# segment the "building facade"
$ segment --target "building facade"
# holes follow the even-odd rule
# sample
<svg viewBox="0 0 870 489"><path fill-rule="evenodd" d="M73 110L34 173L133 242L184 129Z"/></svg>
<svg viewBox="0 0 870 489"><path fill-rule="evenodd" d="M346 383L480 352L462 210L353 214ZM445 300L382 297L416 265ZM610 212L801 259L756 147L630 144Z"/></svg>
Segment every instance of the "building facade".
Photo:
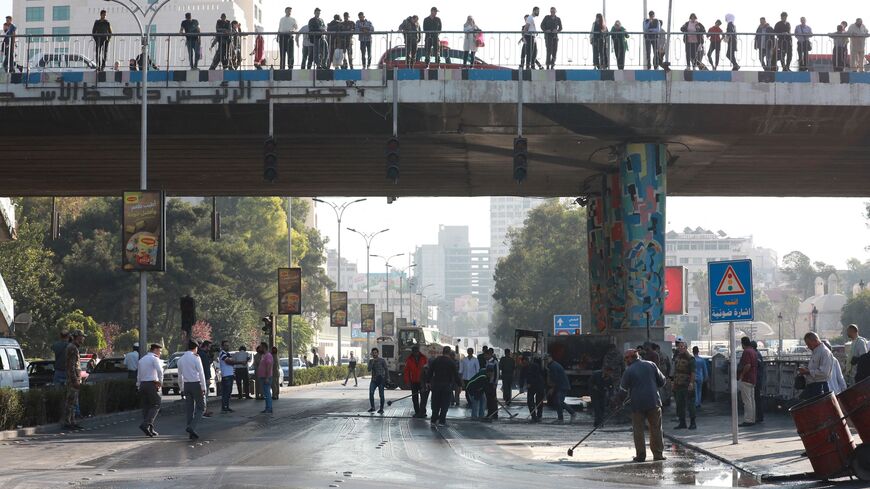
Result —
<svg viewBox="0 0 870 489"><path fill-rule="evenodd" d="M510 250L510 243L507 233L512 229L522 228L529 212L536 207L545 203L547 199L540 199L517 197L490 197L490 250L491 256L490 261L493 272L500 258L507 256Z"/></svg>
<svg viewBox="0 0 870 489"><path fill-rule="evenodd" d="M10 334L15 315L14 310L14 303L2 275L0 275L0 334ZM16 224L14 207L10 198L4 197L0 197L0 242L14 239L16 234Z"/></svg>

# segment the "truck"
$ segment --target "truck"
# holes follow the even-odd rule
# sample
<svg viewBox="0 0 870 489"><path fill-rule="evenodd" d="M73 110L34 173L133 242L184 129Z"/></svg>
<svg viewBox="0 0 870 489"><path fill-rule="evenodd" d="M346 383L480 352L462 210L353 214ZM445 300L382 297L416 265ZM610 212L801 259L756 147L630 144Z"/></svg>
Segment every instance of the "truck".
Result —
<svg viewBox="0 0 870 489"><path fill-rule="evenodd" d="M573 335L545 337L542 330L516 329L515 334L514 351L530 359L543 359L546 367L549 358L556 356L562 359L562 363L571 385L569 395L578 397L590 394L590 379L593 372L601 367L601 360L609 344L614 342L614 338L608 335Z"/></svg>
<svg viewBox="0 0 870 489"><path fill-rule="evenodd" d="M403 377L404 366L413 346L419 346L422 354L431 359L441 354L444 345L450 345L451 339L443 334L436 328L412 326L397 327L396 337L383 336L376 339L381 355L386 361L388 369L387 388L392 389L396 388L409 389L410 387Z"/></svg>

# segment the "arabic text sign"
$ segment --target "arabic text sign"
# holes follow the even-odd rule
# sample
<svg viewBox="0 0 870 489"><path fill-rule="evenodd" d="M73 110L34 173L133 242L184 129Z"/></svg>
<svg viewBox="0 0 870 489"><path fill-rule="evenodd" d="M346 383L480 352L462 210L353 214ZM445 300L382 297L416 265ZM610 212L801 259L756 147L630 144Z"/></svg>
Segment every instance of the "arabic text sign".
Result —
<svg viewBox="0 0 870 489"><path fill-rule="evenodd" d="M752 289L752 263L749 259L714 262L708 262L709 295L710 299L710 323L722 322L753 321L754 313Z"/></svg>
<svg viewBox="0 0 870 489"><path fill-rule="evenodd" d="M581 316L578 314L574 314L570 315L554 315L554 335L570 335L579 334L581 331Z"/></svg>

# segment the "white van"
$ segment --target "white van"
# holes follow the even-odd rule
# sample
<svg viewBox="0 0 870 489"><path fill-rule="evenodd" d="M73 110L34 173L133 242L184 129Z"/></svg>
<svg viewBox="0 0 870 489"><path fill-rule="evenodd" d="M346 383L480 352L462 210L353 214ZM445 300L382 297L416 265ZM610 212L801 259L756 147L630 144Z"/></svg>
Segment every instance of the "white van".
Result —
<svg viewBox="0 0 870 489"><path fill-rule="evenodd" d="M0 338L0 387L11 388L25 390L29 389L29 381L26 369L26 363L21 349L19 344L16 340L9 338Z"/></svg>

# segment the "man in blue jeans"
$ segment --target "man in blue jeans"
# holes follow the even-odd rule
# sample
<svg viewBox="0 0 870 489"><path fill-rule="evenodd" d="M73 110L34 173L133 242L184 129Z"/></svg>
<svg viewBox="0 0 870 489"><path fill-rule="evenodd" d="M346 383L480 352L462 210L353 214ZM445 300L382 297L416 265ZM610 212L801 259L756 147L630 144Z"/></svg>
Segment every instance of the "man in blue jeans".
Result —
<svg viewBox="0 0 870 489"><path fill-rule="evenodd" d="M383 406L385 402L384 391L386 380L388 374L386 361L379 356L379 351L376 347L371 349L371 358L368 363L368 368L371 374L371 379L369 389L370 408L367 412L371 413L375 412L374 394L376 387L379 391L380 407L377 414L384 414Z"/></svg>
<svg viewBox="0 0 870 489"><path fill-rule="evenodd" d="M221 413L226 413L233 412L229 405L233 385L234 375L234 361L231 354L227 351L229 348L229 343L226 339L221 342L221 349L219 353L219 366L221 374L221 386L222 408Z"/></svg>

